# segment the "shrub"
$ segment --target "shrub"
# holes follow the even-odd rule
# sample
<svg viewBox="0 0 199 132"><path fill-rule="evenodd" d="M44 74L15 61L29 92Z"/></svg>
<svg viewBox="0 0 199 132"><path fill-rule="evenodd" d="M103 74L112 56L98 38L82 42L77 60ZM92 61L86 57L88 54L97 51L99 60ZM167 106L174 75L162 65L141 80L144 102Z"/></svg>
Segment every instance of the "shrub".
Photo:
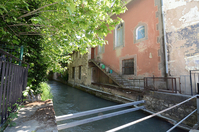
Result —
<svg viewBox="0 0 199 132"><path fill-rule="evenodd" d="M41 84L40 82L41 92L42 90L41 97L42 101L44 101L48 99L52 99L53 97L52 93L50 91L50 87L47 83L43 82Z"/></svg>

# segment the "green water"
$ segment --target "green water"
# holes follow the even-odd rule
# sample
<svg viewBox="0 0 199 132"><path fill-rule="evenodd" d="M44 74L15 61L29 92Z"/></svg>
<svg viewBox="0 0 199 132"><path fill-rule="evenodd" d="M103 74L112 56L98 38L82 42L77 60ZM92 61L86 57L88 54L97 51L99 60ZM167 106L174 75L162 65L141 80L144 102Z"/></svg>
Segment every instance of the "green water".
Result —
<svg viewBox="0 0 199 132"><path fill-rule="evenodd" d="M48 84L50 85L52 94L53 94L53 103L56 116L64 115L79 112L95 109L114 105L118 105L116 103L99 98L95 96L74 88L58 82L53 81L49 81ZM59 131L60 132L103 132L114 128L133 121L141 118L147 116L147 114L142 112L143 111L135 111L137 112L133 112L113 117L90 123ZM121 130L118 132L164 132L172 127L172 125L164 121L157 118L152 118L147 120L129 127ZM85 117L71 119L67 121L58 122L58 124L61 124L69 122L76 121L81 119L85 119ZM186 132L186 131L179 129L175 129L171 132ZM91 116L85 116L87 117L91 117L103 114L105 114L104 112L102 113L95 114Z"/></svg>

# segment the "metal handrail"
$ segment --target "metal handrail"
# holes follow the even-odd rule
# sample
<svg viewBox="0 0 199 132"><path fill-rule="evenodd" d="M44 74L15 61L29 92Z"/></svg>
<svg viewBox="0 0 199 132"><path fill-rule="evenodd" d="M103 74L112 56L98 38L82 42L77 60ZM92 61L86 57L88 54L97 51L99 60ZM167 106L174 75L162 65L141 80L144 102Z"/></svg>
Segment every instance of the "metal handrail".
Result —
<svg viewBox="0 0 199 132"><path fill-rule="evenodd" d="M91 122L97 121L103 119L115 116L127 113L135 111L146 108L143 106L139 106L141 107L132 108L124 110L120 110L117 112L115 112L94 117L89 118L77 121L72 122L70 123L62 124L57 126L58 130L60 130L76 126L84 124ZM65 116L60 116L56 117L56 121L60 121L70 119L84 116L102 112L107 111L113 110L126 107L139 104L144 103L146 102L144 100L140 100L142 101L139 101L123 104L112 106L101 108L93 110L85 111L86 112L81 112L73 114L63 115Z"/></svg>
<svg viewBox="0 0 199 132"><path fill-rule="evenodd" d="M172 130L185 120L190 116L198 110L196 109L193 111L179 122L173 126L173 127L166 131L166 132L170 132Z"/></svg>
<svg viewBox="0 0 199 132"><path fill-rule="evenodd" d="M118 105L106 107L105 108L101 108L87 111L77 113L73 114L71 114L60 116L56 116L56 121L60 121L70 119L84 116L93 114L106 111L117 109L126 107L134 105L137 105L141 103L146 103L144 102L146 101L142 100L140 101L139 101L128 103Z"/></svg>
<svg viewBox="0 0 199 132"><path fill-rule="evenodd" d="M158 115L169 110L174 108L191 100L192 99L197 97L199 95L196 95L184 101L173 106L161 111L148 116L137 120L126 124L115 128L107 131L105 132L114 132L125 128L138 123L153 117ZM194 110L193 112L195 112Z"/></svg>

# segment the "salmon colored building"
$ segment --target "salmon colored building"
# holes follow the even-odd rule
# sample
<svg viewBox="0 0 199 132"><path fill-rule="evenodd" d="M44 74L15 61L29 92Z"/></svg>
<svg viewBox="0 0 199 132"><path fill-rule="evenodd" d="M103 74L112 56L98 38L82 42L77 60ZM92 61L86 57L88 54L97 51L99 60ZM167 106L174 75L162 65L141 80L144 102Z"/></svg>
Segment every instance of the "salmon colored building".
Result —
<svg viewBox="0 0 199 132"><path fill-rule="evenodd" d="M161 0L130 0L126 6L128 10L124 13L118 16L112 15L113 19L119 17L123 20L120 24L116 26L112 33L108 34L105 38L108 42L108 44L90 49L88 54L84 55L82 58L77 51L71 54L73 60L71 64L69 64L69 80L68 82L75 85L76 84L90 85L95 84L112 85L122 87L127 87L133 84L128 81L130 79L142 79L145 77L165 77L166 75L165 60L163 26L162 19L162 10ZM142 82L142 86L144 86L144 82Z"/></svg>
<svg viewBox="0 0 199 132"><path fill-rule="evenodd" d="M127 79L132 78L134 79L139 78L156 76L157 77L165 77L165 63L163 33L162 19L161 10L161 0L133 0L126 5L128 10L124 13L118 16L114 15L112 17L114 18L119 17L123 19L123 22L116 26L112 33L107 35L105 38L109 43L103 46L99 46L91 50L91 58L95 60L104 64L114 71L118 73Z"/></svg>

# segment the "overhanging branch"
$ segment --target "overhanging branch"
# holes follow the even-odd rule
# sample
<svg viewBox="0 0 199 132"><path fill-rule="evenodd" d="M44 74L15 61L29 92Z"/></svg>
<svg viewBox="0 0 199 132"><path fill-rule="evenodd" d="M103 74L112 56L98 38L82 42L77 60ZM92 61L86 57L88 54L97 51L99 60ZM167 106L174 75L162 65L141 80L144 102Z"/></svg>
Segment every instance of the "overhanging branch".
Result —
<svg viewBox="0 0 199 132"><path fill-rule="evenodd" d="M21 16L16 19L18 19L29 16L38 11L39 10L43 9L44 8L58 3L59 2L54 2L56 3L49 4L41 7L35 10Z"/></svg>

